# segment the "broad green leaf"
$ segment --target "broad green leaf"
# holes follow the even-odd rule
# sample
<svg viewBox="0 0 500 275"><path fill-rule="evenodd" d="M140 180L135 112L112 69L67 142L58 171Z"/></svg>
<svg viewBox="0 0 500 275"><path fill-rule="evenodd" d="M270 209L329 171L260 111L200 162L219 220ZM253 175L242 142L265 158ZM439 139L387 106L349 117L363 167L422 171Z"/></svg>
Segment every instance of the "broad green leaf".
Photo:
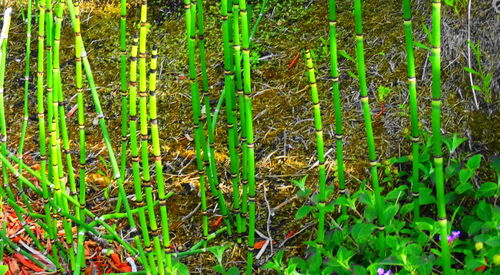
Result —
<svg viewBox="0 0 500 275"><path fill-rule="evenodd" d="M308 205L304 205L298 210L295 216L295 219L301 219L308 215L309 213L313 208L312 206Z"/></svg>
<svg viewBox="0 0 500 275"><path fill-rule="evenodd" d="M476 207L476 214L482 221L486 222L491 220L492 214L492 206L483 200L479 202L479 203Z"/></svg>
<svg viewBox="0 0 500 275"><path fill-rule="evenodd" d="M481 185L476 194L476 197L479 198L490 197L494 196L496 191L498 187L496 183L492 182L486 182Z"/></svg>
<svg viewBox="0 0 500 275"><path fill-rule="evenodd" d="M388 224L394 217L397 213L399 209L399 205L391 205L387 207L386 207L383 212L384 218L383 216L384 222L383 224Z"/></svg>
<svg viewBox="0 0 500 275"><path fill-rule="evenodd" d="M299 180L292 180L292 183L296 185L300 190L304 190L307 177L309 176L307 175L304 176L304 177Z"/></svg>
<svg viewBox="0 0 500 275"><path fill-rule="evenodd" d="M500 236L497 236L489 238L486 242L486 244L494 248L496 248L500 246Z"/></svg>
<svg viewBox="0 0 500 275"><path fill-rule="evenodd" d="M467 183L469 180L473 175L473 171L468 169L461 169L459 173L459 179L460 183Z"/></svg>
<svg viewBox="0 0 500 275"><path fill-rule="evenodd" d="M427 231L432 232L434 227L433 225L426 222L415 222L415 224L416 228L422 231Z"/></svg>
<svg viewBox="0 0 500 275"><path fill-rule="evenodd" d="M9 269L8 266L4 265L0 265L0 275L2 275L6 274Z"/></svg>
<svg viewBox="0 0 500 275"><path fill-rule="evenodd" d="M472 85L472 88L477 91L482 91L481 87L480 87L477 85Z"/></svg>
<svg viewBox="0 0 500 275"><path fill-rule="evenodd" d="M355 62L355 60L344 50L339 50L338 53L345 58L353 62Z"/></svg>
<svg viewBox="0 0 500 275"><path fill-rule="evenodd" d="M367 241L370 236L372 232L376 227L375 225L371 224L357 223L359 224L354 225L351 230L351 236L359 243L363 243Z"/></svg>
<svg viewBox="0 0 500 275"><path fill-rule="evenodd" d="M473 156L467 161L467 162L466 166L471 170L475 170L479 168L482 156L481 154L477 154Z"/></svg>
<svg viewBox="0 0 500 275"><path fill-rule="evenodd" d="M221 246L223 247L214 247L210 249L210 252L215 255L219 263L222 263L223 254L227 247L225 246Z"/></svg>
<svg viewBox="0 0 500 275"><path fill-rule="evenodd" d="M473 187L470 183L466 182L462 183L458 186L455 189L455 190L458 194L462 194L468 191L473 189Z"/></svg>
<svg viewBox="0 0 500 275"><path fill-rule="evenodd" d="M401 215L403 216L411 212L414 208L414 204L412 203L409 203L405 204L401 207L400 214Z"/></svg>
<svg viewBox="0 0 500 275"><path fill-rule="evenodd" d="M478 232L482 228L483 224L483 223L479 221L474 221L469 227L467 231L467 232L469 235L473 235Z"/></svg>

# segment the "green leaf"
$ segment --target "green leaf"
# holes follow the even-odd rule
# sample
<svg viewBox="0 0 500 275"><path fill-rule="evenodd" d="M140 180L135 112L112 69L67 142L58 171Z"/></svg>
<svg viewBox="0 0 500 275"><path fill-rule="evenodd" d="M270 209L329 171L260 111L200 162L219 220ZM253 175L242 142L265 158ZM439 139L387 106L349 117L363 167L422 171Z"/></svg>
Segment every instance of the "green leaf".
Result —
<svg viewBox="0 0 500 275"><path fill-rule="evenodd" d="M492 182L486 182L481 185L476 194L476 198L482 198L495 196L495 193L498 187L496 183Z"/></svg>
<svg viewBox="0 0 500 275"><path fill-rule="evenodd" d="M301 219L308 215L309 213L313 208L312 206L308 205L304 205L298 210L295 216L295 219Z"/></svg>
<svg viewBox="0 0 500 275"><path fill-rule="evenodd" d="M296 185L300 190L304 190L307 177L309 176L307 175L306 175L299 180L292 180L292 183Z"/></svg>
<svg viewBox="0 0 500 275"><path fill-rule="evenodd" d="M422 188L420 191L420 197L419 201L420 205L424 205L431 204L435 202L435 197L431 195L432 191L431 189L427 188Z"/></svg>
<svg viewBox="0 0 500 275"><path fill-rule="evenodd" d="M375 225L371 224L357 223L359 224L354 225L351 230L351 236L359 243L363 243L367 241L370 236L372 232L376 227Z"/></svg>
<svg viewBox="0 0 500 275"><path fill-rule="evenodd" d="M476 207L476 214L482 221L487 222L491 220L492 214L492 206L483 200L479 202L479 203Z"/></svg>
<svg viewBox="0 0 500 275"><path fill-rule="evenodd" d="M213 270L221 274L225 274L225 271L223 266L221 265L223 264L219 264L217 265L212 267Z"/></svg>
<svg viewBox="0 0 500 275"><path fill-rule="evenodd" d="M478 232L482 228L483 224L483 223L479 221L474 221L469 227L467 231L467 232L469 235L473 235Z"/></svg>
<svg viewBox="0 0 500 275"><path fill-rule="evenodd" d="M471 68L467 67L464 67L464 70L468 72L479 76L480 74L480 73L476 71Z"/></svg>
<svg viewBox="0 0 500 275"><path fill-rule="evenodd" d="M180 262L176 262L173 267L173 275L190 275L189 270L187 266Z"/></svg>
<svg viewBox="0 0 500 275"><path fill-rule="evenodd" d="M468 191L473 189L473 187L470 183L466 182L462 183L458 186L455 189L455 190L458 194L462 194Z"/></svg>
<svg viewBox="0 0 500 275"><path fill-rule="evenodd" d="M421 231L427 231L432 232L434 227L432 224L425 222L415 222L415 227Z"/></svg>
<svg viewBox="0 0 500 275"><path fill-rule="evenodd" d="M472 85L472 88L477 91L482 91L481 87L480 87L477 85Z"/></svg>
<svg viewBox="0 0 500 275"><path fill-rule="evenodd" d="M461 169L459 173L459 179L460 183L467 183L469 180L473 175L473 171L472 171L468 169Z"/></svg>
<svg viewBox="0 0 500 275"><path fill-rule="evenodd" d="M397 213L399 209L399 205L390 205L384 209L383 215L384 215L383 219L385 220L383 224L388 224L394 217Z"/></svg>
<svg viewBox="0 0 500 275"><path fill-rule="evenodd" d="M214 247L210 249L210 252L215 255L217 259L220 264L222 263L223 254L227 247L225 246L221 246L223 247Z"/></svg>
<svg viewBox="0 0 500 275"><path fill-rule="evenodd" d="M467 161L467 162L466 166L471 170L475 170L479 168L482 156L481 154L477 154L473 156Z"/></svg>
<svg viewBox="0 0 500 275"><path fill-rule="evenodd" d="M427 46L419 42L415 41L414 44L416 47L421 48L425 50L426 50L430 51L430 47Z"/></svg>
<svg viewBox="0 0 500 275"><path fill-rule="evenodd" d="M348 71L348 73L352 78L357 79L358 79L358 76L354 73L352 71Z"/></svg>
<svg viewBox="0 0 500 275"><path fill-rule="evenodd" d="M355 60L344 50L339 50L338 53L345 58L353 62L355 62Z"/></svg>
<svg viewBox="0 0 500 275"><path fill-rule="evenodd" d="M486 244L494 248L499 247L500 245L500 236L494 236L496 237L489 238L486 242Z"/></svg>
<svg viewBox="0 0 500 275"><path fill-rule="evenodd" d="M233 266L234 267L229 268L226 272L227 275L239 275L241 273L239 269L238 268Z"/></svg>
<svg viewBox="0 0 500 275"><path fill-rule="evenodd" d="M0 275L2 275L6 274L9 269L8 266L4 265L0 265Z"/></svg>

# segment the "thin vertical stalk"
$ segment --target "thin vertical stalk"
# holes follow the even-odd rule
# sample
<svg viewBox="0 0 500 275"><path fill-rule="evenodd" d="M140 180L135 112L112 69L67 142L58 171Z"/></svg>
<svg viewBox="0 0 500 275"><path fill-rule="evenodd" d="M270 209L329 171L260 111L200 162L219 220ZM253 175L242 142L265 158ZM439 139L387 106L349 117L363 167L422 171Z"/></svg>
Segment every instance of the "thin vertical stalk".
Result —
<svg viewBox="0 0 500 275"><path fill-rule="evenodd" d="M319 174L319 201L318 205L319 211L317 241L319 244L323 244L325 232L325 204L327 199L326 196L326 180L325 157L323 135L323 130L319 98L316 81L313 62L310 51L308 49L305 55L309 81L310 85L311 97L313 105L313 110L315 129L317 148L317 156L319 164L318 166Z"/></svg>
<svg viewBox="0 0 500 275"><path fill-rule="evenodd" d="M241 217L239 213L240 206L239 195L239 158L236 146L238 142L237 137L237 121L233 106L235 105L234 99L235 95L235 88L233 54L231 30L232 26L229 19L228 10L233 7L228 7L228 0L222 0L221 10L222 18L223 41L224 47L224 86L225 92L226 112L227 132L230 161L230 167L231 181L233 189L233 208L235 208L237 231L241 233Z"/></svg>
<svg viewBox="0 0 500 275"><path fill-rule="evenodd" d="M381 190L378 177L377 168L378 162L376 154L369 102L366 77L366 71L364 55L363 28L362 30L362 13L361 0L354 0L354 13L356 37L356 55L357 67L360 89L361 101L366 133L368 150L368 155L371 169L371 177L375 198L375 208L377 213L378 221L382 228L384 225L383 208L383 199L381 196ZM381 255L385 254L385 242L383 238L383 232L380 230L379 239L379 252Z"/></svg>
<svg viewBox="0 0 500 275"><path fill-rule="evenodd" d="M7 154L7 130L5 113L4 102L4 88L5 72L7 51L8 33L10 28L12 8L7 8L4 13L4 17L3 24L0 34L0 149L2 154ZM9 179L8 171L6 166L2 164L2 185L0 185L0 202L5 194L4 184L7 188L9 184L8 178Z"/></svg>
<svg viewBox="0 0 500 275"><path fill-rule="evenodd" d="M147 79L146 52L147 32L146 28L147 22L147 2L143 0L141 7L140 25L139 46L139 107L140 123L142 172L142 184L144 188L149 221L149 227L151 230L151 234L150 239L153 239L153 247L147 246L145 248L146 252L152 251L151 256L156 255L157 264L153 261L151 261L151 267L154 274L164 274L165 270L164 265L164 252L161 248L161 244L159 239L158 228L154 207L154 201L152 189L153 185L151 181L149 160L148 127L148 116L147 101L148 97L147 88Z"/></svg>
<svg viewBox="0 0 500 275"><path fill-rule="evenodd" d="M144 207L145 205L141 184L140 174L139 153L137 137L137 70L138 36L135 36L133 42L132 47L130 69L129 101L129 124L132 165L133 180L135 195L135 203L138 210L139 219L142 236L144 240L145 250L147 254L151 268L155 267L154 256L151 252L152 248L148 230Z"/></svg>
<svg viewBox="0 0 500 275"><path fill-rule="evenodd" d="M247 268L246 272L250 275L252 271L254 251L255 233L255 218L256 214L255 195L255 161L254 146L253 123L252 105L251 82L250 50L249 31L249 26L246 2L246 0L239 0L240 8L241 29L242 37L242 47L244 78L244 94L245 116L245 121L247 140L248 159L246 164L248 168L248 197L249 219L247 264Z"/></svg>
<svg viewBox="0 0 500 275"><path fill-rule="evenodd" d="M419 178L419 136L418 113L418 104L416 86L415 63L413 44L412 24L411 5L411 0L403 0L403 14L406 46L407 62L407 70L409 90L410 111L411 123L412 156L412 174L411 179L412 187L412 191L414 195L414 218L418 219L420 215L419 195L418 197L420 187Z"/></svg>
<svg viewBox="0 0 500 275"><path fill-rule="evenodd" d="M215 165L214 157L215 153L214 142L214 132L212 126L212 119L210 101L207 67L207 63L205 51L204 24L203 0L198 0L196 3L197 7L198 27L199 55L201 65L202 83L202 94L205 110L205 114L208 136L208 147L207 151L209 154L204 154L205 162L208 160L209 165ZM203 247L207 247L208 226L207 207L206 186L200 184L200 193L202 217L203 231Z"/></svg>
<svg viewBox="0 0 500 275"><path fill-rule="evenodd" d="M242 73L240 32L239 15L240 12L239 1L233 1L233 36L234 60L234 70L236 78L236 91L238 102L239 112L240 130L241 140L239 146L242 158L241 163L242 168L241 171L241 219L240 234L246 231L246 223L248 204L247 200L248 182L247 164L248 154L245 120L245 110L244 97ZM234 212L238 212L236 208Z"/></svg>
<svg viewBox="0 0 500 275"><path fill-rule="evenodd" d="M156 86L157 72L158 52L156 46L154 46L152 52L152 58L150 64L149 87L149 111L151 122L151 130L152 146L154 161L156 175L155 177L158 190L158 196L160 208L161 222L161 228L163 240L163 249L166 254L165 256L166 266L166 271L170 272L172 268L172 261L170 253L171 251L167 208L167 204L165 190L165 182L163 172L158 125L157 112L157 107ZM206 197L202 198L202 209L206 209ZM204 232L208 225L204 223ZM205 208L203 208L203 203L205 204Z"/></svg>
<svg viewBox="0 0 500 275"><path fill-rule="evenodd" d="M31 41L32 19L32 0L27 0L27 27L26 34L25 67L24 87L24 91L23 102L24 100L23 109L23 120L21 129L21 133L18 151L18 157L22 158L24 153L24 145L28 123L29 115L29 108L28 110L29 102L29 85L30 81L31 47ZM23 186L19 180L18 186L19 185L21 191ZM23 168L19 167L19 173L22 174L22 169Z"/></svg>
<svg viewBox="0 0 500 275"><path fill-rule="evenodd" d="M264 13L266 9L268 0L263 0L262 3L261 8L258 15L257 19L252 28L250 35L250 42L252 42L255 34L257 30L264 15Z"/></svg>
<svg viewBox="0 0 500 275"><path fill-rule="evenodd" d="M340 91L339 82L337 42L337 23L336 0L329 0L329 32L330 54L330 64L331 68L330 72L332 79L334 111L335 115L335 131L336 147L337 169L337 176L340 192L343 196L347 196L348 192L345 186L345 168L343 158L343 138L342 115L342 109ZM342 212L346 214L346 207L342 205Z"/></svg>
<svg viewBox="0 0 500 275"><path fill-rule="evenodd" d="M444 274L452 274L452 270L450 264L450 254L447 236L448 232L445 198L443 167L442 145L441 128L441 71L441 46L441 0L432 0L432 45L431 54L432 76L432 138L433 142L434 168L434 178L436 186L436 200L438 216L438 221L440 226L441 246L441 261Z"/></svg>

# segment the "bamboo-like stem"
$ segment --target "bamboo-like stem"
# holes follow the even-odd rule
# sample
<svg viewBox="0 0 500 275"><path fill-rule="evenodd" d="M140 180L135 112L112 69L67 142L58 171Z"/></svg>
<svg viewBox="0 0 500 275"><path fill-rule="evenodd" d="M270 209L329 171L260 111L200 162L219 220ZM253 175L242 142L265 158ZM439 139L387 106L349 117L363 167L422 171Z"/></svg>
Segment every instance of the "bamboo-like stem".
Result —
<svg viewBox="0 0 500 275"><path fill-rule="evenodd" d="M2 28L0 34L0 153L7 154L7 130L5 113L4 102L4 92L5 72L7 51L8 33L10 28L12 8L7 8L4 13L4 19ZM9 183L9 177L8 173L7 168L2 165L2 183L0 186L0 199L5 196L5 187L8 187Z"/></svg>
<svg viewBox="0 0 500 275"><path fill-rule="evenodd" d="M431 41L432 45L431 54L432 76L432 133L434 164L434 179L436 186L436 200L438 216L438 221L440 226L441 246L441 262L444 274L452 274L452 270L450 264L450 254L447 236L448 232L447 225L447 216L446 212L443 167L441 124L440 120L441 114L441 60L440 53L441 49L440 45L441 39L441 0L432 0L432 37Z"/></svg>
<svg viewBox="0 0 500 275"><path fill-rule="evenodd" d="M132 43L130 68L129 103L129 122L130 140L132 164L133 181L134 185L136 207L140 209L138 213L141 231L144 241L145 249L148 255L149 263L148 267L152 264L151 268L155 267L154 256L148 249L152 247L147 227L147 223L145 213L143 206L145 206L141 184L140 174L139 155L137 136L137 85L138 87L137 78L137 59L139 39L136 34Z"/></svg>
<svg viewBox="0 0 500 275"><path fill-rule="evenodd" d="M377 170L378 161L377 159L372 125L366 77L366 71L364 55L362 20L362 13L361 0L354 0L354 13L356 37L356 56L358 76L359 80L361 101L365 126L368 150L368 155L371 169L370 170L375 199L375 207L377 214L379 225L384 226L384 219L383 215L384 205L383 207L384 202L381 196L381 189L379 185L379 180ZM383 256L385 253L385 242L383 237L383 233L381 230L379 238L379 253Z"/></svg>
<svg viewBox="0 0 500 275"><path fill-rule="evenodd" d="M165 258L166 271L170 272L172 268L172 262L170 252L170 240L168 218L167 207L167 197L165 194L165 182L163 174L163 168L161 154L159 132L158 128L157 109L156 84L157 72L158 52L156 46L154 46L152 52L152 57L150 65L149 86L149 112L151 121L151 130L152 146L156 176L155 178L158 190L158 197L160 206L161 226L163 241L163 251L166 253ZM206 199L205 201L205 211L206 209ZM204 233L205 231L205 225L204 223Z"/></svg>
<svg viewBox="0 0 500 275"><path fill-rule="evenodd" d="M120 75L121 113L121 139L120 162L120 169L121 181L124 182L126 177L127 152L128 138L128 95L127 70L126 34L127 0L120 0ZM119 196L116 205L116 212L120 212L123 197ZM116 228L115 224L112 228Z"/></svg>
<svg viewBox="0 0 500 275"><path fill-rule="evenodd" d="M24 88L23 103L23 120L21 130L18 152L18 156L22 159L24 152L24 144L27 130L29 115L29 108L28 110L29 102L29 85L30 81L31 47L31 41L32 19L32 0L27 0L27 27L26 34L25 67ZM18 183L20 190L22 190L22 186L21 182ZM23 168L19 167L19 173L22 174L22 169Z"/></svg>
<svg viewBox="0 0 500 275"><path fill-rule="evenodd" d="M246 0L239 0L242 41L242 47L244 78L243 77L244 85L245 125L246 130L248 157L246 165L247 165L248 181L248 209L249 207L248 238L247 269L246 273L250 275L252 272L254 249L255 235L255 218L256 214L255 195L255 161L254 146L253 123L252 105L251 84L251 77L250 54L249 27Z"/></svg>
<svg viewBox="0 0 500 275"><path fill-rule="evenodd" d="M239 235L246 231L246 221L248 205L247 197L248 187L248 182L247 163L248 155L246 127L244 96L242 74L240 34L239 14L240 12L239 1L234 1L233 4L233 37L234 59L234 70L236 78L236 92L238 100L239 113L240 129L241 140L239 146L241 153L241 167L242 165L241 174L241 223Z"/></svg>
<svg viewBox="0 0 500 275"><path fill-rule="evenodd" d="M412 187L412 191L414 195L414 218L418 220L420 215L419 192L420 185L419 178L419 132L418 105L416 85L415 62L413 44L413 37L411 15L411 0L403 0L403 14L406 46L407 62L407 70L409 90L410 111L411 121L412 158L412 174L411 179Z"/></svg>
<svg viewBox="0 0 500 275"><path fill-rule="evenodd" d="M263 0L262 3L262 5L257 18L252 28L249 39L250 39L250 42L253 42L253 39L256 32L264 15L264 13L266 9L268 1L269 0Z"/></svg>
<svg viewBox="0 0 500 275"><path fill-rule="evenodd" d="M337 42L337 23L336 0L329 0L329 32L330 54L330 65L331 67L330 74L332 78L332 82L333 92L332 90L335 118L335 133L336 147L337 169L337 176L340 192L342 196L347 196L348 194L345 184L345 168L343 158L343 138L342 115L341 95L340 94L339 80ZM342 205L342 213L346 214L346 207Z"/></svg>
<svg viewBox="0 0 500 275"><path fill-rule="evenodd" d="M205 110L205 114L208 136L208 147L207 151L209 154L204 154L204 162L208 161L209 167L215 166L214 155L215 155L214 140L214 132L212 126L212 119L210 101L207 67L207 64L205 50L204 24L203 0L198 0L196 3L197 7L198 29L199 56L201 65L202 85L202 94ZM200 196L202 217L203 235L203 244L205 248L207 246L208 226L207 206L206 189L205 184L200 184Z"/></svg>
<svg viewBox="0 0 500 275"><path fill-rule="evenodd" d="M326 178L325 159L323 135L323 130L319 98L316 81L313 62L310 51L306 49L306 64L308 72L308 76L310 85L311 96L313 105L313 110L317 148L317 156L319 164L318 166L319 174L319 201L318 205L319 211L318 225L317 242L323 245L325 232L325 204L327 200L326 195Z"/></svg>
<svg viewBox="0 0 500 275"><path fill-rule="evenodd" d="M153 259L152 261L150 258L150 264L153 274L165 274L164 259L164 252L161 248L161 244L157 233L159 233L154 208L154 201L152 189L153 186L151 181L149 160L148 127L148 117L147 100L148 98L147 87L146 44L147 40L147 32L146 28L147 22L147 2L143 0L141 7L139 45L139 108L140 122L142 173L142 185L144 189L148 213L149 227L151 229L150 238L153 243L145 246L145 251L149 253ZM157 263L154 261L155 255Z"/></svg>
<svg viewBox="0 0 500 275"><path fill-rule="evenodd" d="M233 207L235 211L237 232L241 232L241 217L239 213L240 206L239 191L239 171L240 167L239 162L239 158L237 150L238 139L237 126L237 122L234 108L235 104L235 79L233 57L233 49L231 41L234 38L231 36L232 28L233 27L229 19L228 10L232 10L232 5L228 6L228 0L222 0L221 10L222 20L223 39L224 49L224 86L225 92L226 114L228 145L230 160L230 177L233 189ZM240 237L237 241L241 242Z"/></svg>
<svg viewBox="0 0 500 275"><path fill-rule="evenodd" d="M50 128L51 160L52 166L53 184L57 203L64 211L69 212L68 204L66 198L61 194L66 194L66 189L64 177L64 172L62 160L60 133L62 132L66 147L69 149L69 144L65 120L65 113L63 109L60 113L59 99L62 98L62 88L59 64L59 58L60 40L62 24L62 18L64 7L59 1L56 10L56 22L53 33L51 36L52 60L52 87L52 102L47 102L52 105L52 118L49 122ZM72 247L73 241L71 222L66 219L62 220L66 241ZM69 250L70 263L74 263L74 249ZM70 161L67 165L71 165L71 156ZM58 114L62 114L62 119ZM68 167L72 170L71 166Z"/></svg>

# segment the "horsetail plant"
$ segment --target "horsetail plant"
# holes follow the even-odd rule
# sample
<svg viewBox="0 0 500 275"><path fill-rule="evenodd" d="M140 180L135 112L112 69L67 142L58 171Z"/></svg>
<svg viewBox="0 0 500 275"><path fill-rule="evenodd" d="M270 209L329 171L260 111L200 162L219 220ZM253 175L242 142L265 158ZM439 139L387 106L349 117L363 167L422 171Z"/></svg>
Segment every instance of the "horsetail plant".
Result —
<svg viewBox="0 0 500 275"><path fill-rule="evenodd" d="M226 109L228 145L230 160L230 177L233 189L233 209L240 209L239 194L239 178L238 174L239 170L239 159L236 146L238 142L237 123L236 117L233 106L235 105L234 99L235 97L235 88L233 55L231 41L231 30L232 26L229 19L228 10L232 10L232 7L228 7L228 0L222 0L221 6L222 24L224 51L224 84ZM236 212L236 218L237 232L241 232L241 218L238 212Z"/></svg>
<svg viewBox="0 0 500 275"><path fill-rule="evenodd" d="M147 101L148 97L147 88L146 46L147 38L147 31L146 27L147 23L147 2L143 0L141 7L139 43L139 109L141 145L142 173L142 185L144 189L149 221L149 227L151 230L151 236L148 238L152 239L153 244L148 245L147 239L145 250L152 255L156 256L157 263L151 262L152 273L156 274L157 270L160 274L164 274L164 250L162 250L159 238L159 234L154 207L154 202L150 172L149 158L148 129L148 116ZM135 132L130 135L136 135ZM143 228L147 230L147 226ZM159 269L156 270L156 265ZM141 223L141 229L143 226Z"/></svg>
<svg viewBox="0 0 500 275"><path fill-rule="evenodd" d="M137 138L137 70L137 56L138 50L139 38L136 34L134 38L131 51L129 96L129 124L130 138L131 152L132 166L133 180L135 195L135 200L136 208L138 208L138 212L141 231L150 266L152 269L155 265L154 256L148 248L151 247L151 243L148 232L145 211L143 207L145 204L142 191L139 167L139 152Z"/></svg>
<svg viewBox="0 0 500 275"><path fill-rule="evenodd" d="M7 8L4 13L4 17L3 24L0 34L0 151L5 154L7 151L7 130L5 113L4 102L4 89L5 71L7 51L7 46L8 34L10 27L12 8ZM9 177L7 169L3 164L2 167L2 185L0 185L0 200L5 194L5 190L4 186L8 188L9 180L8 182Z"/></svg>
<svg viewBox="0 0 500 275"><path fill-rule="evenodd" d="M343 157L343 139L342 116L342 111L339 81L338 61L337 42L337 23L336 0L329 0L329 32L330 54L330 64L331 68L330 73L332 79L334 111L335 115L335 133L336 147L337 169L337 175L340 193L345 196L348 194L345 184L344 164ZM342 205L342 212L346 214L346 207Z"/></svg>
<svg viewBox="0 0 500 275"><path fill-rule="evenodd" d="M154 45L152 52L152 56L150 64L149 87L149 111L151 127L151 134L153 155L156 175L155 176L158 192L158 197L160 209L161 224L161 228L163 240L163 249L165 253L165 258L166 270L169 271L172 269L172 265L169 229L167 207L167 199L165 193L165 182L163 174L163 170L159 138L157 107L156 87L158 52L157 47ZM202 204L202 209L206 209L206 197ZM208 225L204 222L204 234L208 229ZM203 208L203 203L205 204L205 208Z"/></svg>
<svg viewBox="0 0 500 275"><path fill-rule="evenodd" d="M23 120L21 128L21 132L18 151L18 156L22 159L24 152L24 144L28 125L29 113L29 108L28 110L29 102L29 87L30 81L31 49L31 41L32 19L32 0L27 0L27 25L26 34L25 67L24 87L23 106ZM23 168L19 167L19 173L22 174L22 169ZM22 191L22 185L19 181L19 186Z"/></svg>
<svg viewBox="0 0 500 275"><path fill-rule="evenodd" d="M248 13L247 12L246 0L239 0L241 25L243 65L244 96L245 114L245 122L247 141L248 158L246 161L248 177L248 210L249 214L248 229L248 242L247 265L246 273L250 275L252 272L254 250L255 234L255 218L256 214L255 195L255 161L254 146L253 123L252 105L251 84L250 50Z"/></svg>
<svg viewBox="0 0 500 275"><path fill-rule="evenodd" d="M381 196L381 190L378 177L377 168L378 162L376 154L369 102L366 77L366 71L364 53L363 31L362 24L362 13L361 0L354 0L354 14L356 38L356 56L358 76L360 88L361 101L368 147L368 153L371 170L371 176L375 199L375 207L377 214L379 224L382 228L385 224L383 213L383 199ZM381 230L379 237L379 253L385 254L385 245L383 237L383 233Z"/></svg>
<svg viewBox="0 0 500 275"><path fill-rule="evenodd" d="M203 0L198 0L196 3L197 7L198 29L199 57L201 66L202 84L202 94L205 110L205 114L208 136L208 145L207 152L209 153L204 155L204 163L208 161L209 169L216 166L214 157L215 153L214 142L214 132L212 127L211 129L212 119L210 101L209 88L206 57L205 50L204 25ZM202 215L203 237L203 246L207 247L208 226L207 207L206 188L205 184L200 184L200 200Z"/></svg>
<svg viewBox="0 0 500 275"><path fill-rule="evenodd" d="M450 264L450 254L447 236L448 229L445 198L443 167L441 124L440 120L441 114L441 56L441 47L440 43L441 39L441 0L432 0L432 37L431 41L432 45L431 52L432 78L432 135L434 162L434 179L436 186L436 200L438 216L438 222L440 226L441 246L441 255L443 274L452 274L452 270Z"/></svg>
<svg viewBox="0 0 500 275"><path fill-rule="evenodd" d="M315 129L317 148L317 156L319 164L318 166L319 174L319 198L318 209L319 211L317 241L319 244L323 244L325 235L325 204L327 200L326 185L326 179L325 158L323 134L323 127L322 123L320 105L314 69L314 66L310 51L307 49L305 54L306 60L306 64L308 72L308 76L310 85L311 97L313 105L313 110Z"/></svg>
<svg viewBox="0 0 500 275"><path fill-rule="evenodd" d="M413 36L411 14L411 5L410 0L403 0L403 14L406 46L407 62L407 71L408 77L409 93L411 124L412 155L412 174L411 178L412 184L412 191L415 197L414 200L414 218L418 219L420 215L419 196L418 197L420 184L419 181L419 137L418 104L416 88L415 62L413 46Z"/></svg>

